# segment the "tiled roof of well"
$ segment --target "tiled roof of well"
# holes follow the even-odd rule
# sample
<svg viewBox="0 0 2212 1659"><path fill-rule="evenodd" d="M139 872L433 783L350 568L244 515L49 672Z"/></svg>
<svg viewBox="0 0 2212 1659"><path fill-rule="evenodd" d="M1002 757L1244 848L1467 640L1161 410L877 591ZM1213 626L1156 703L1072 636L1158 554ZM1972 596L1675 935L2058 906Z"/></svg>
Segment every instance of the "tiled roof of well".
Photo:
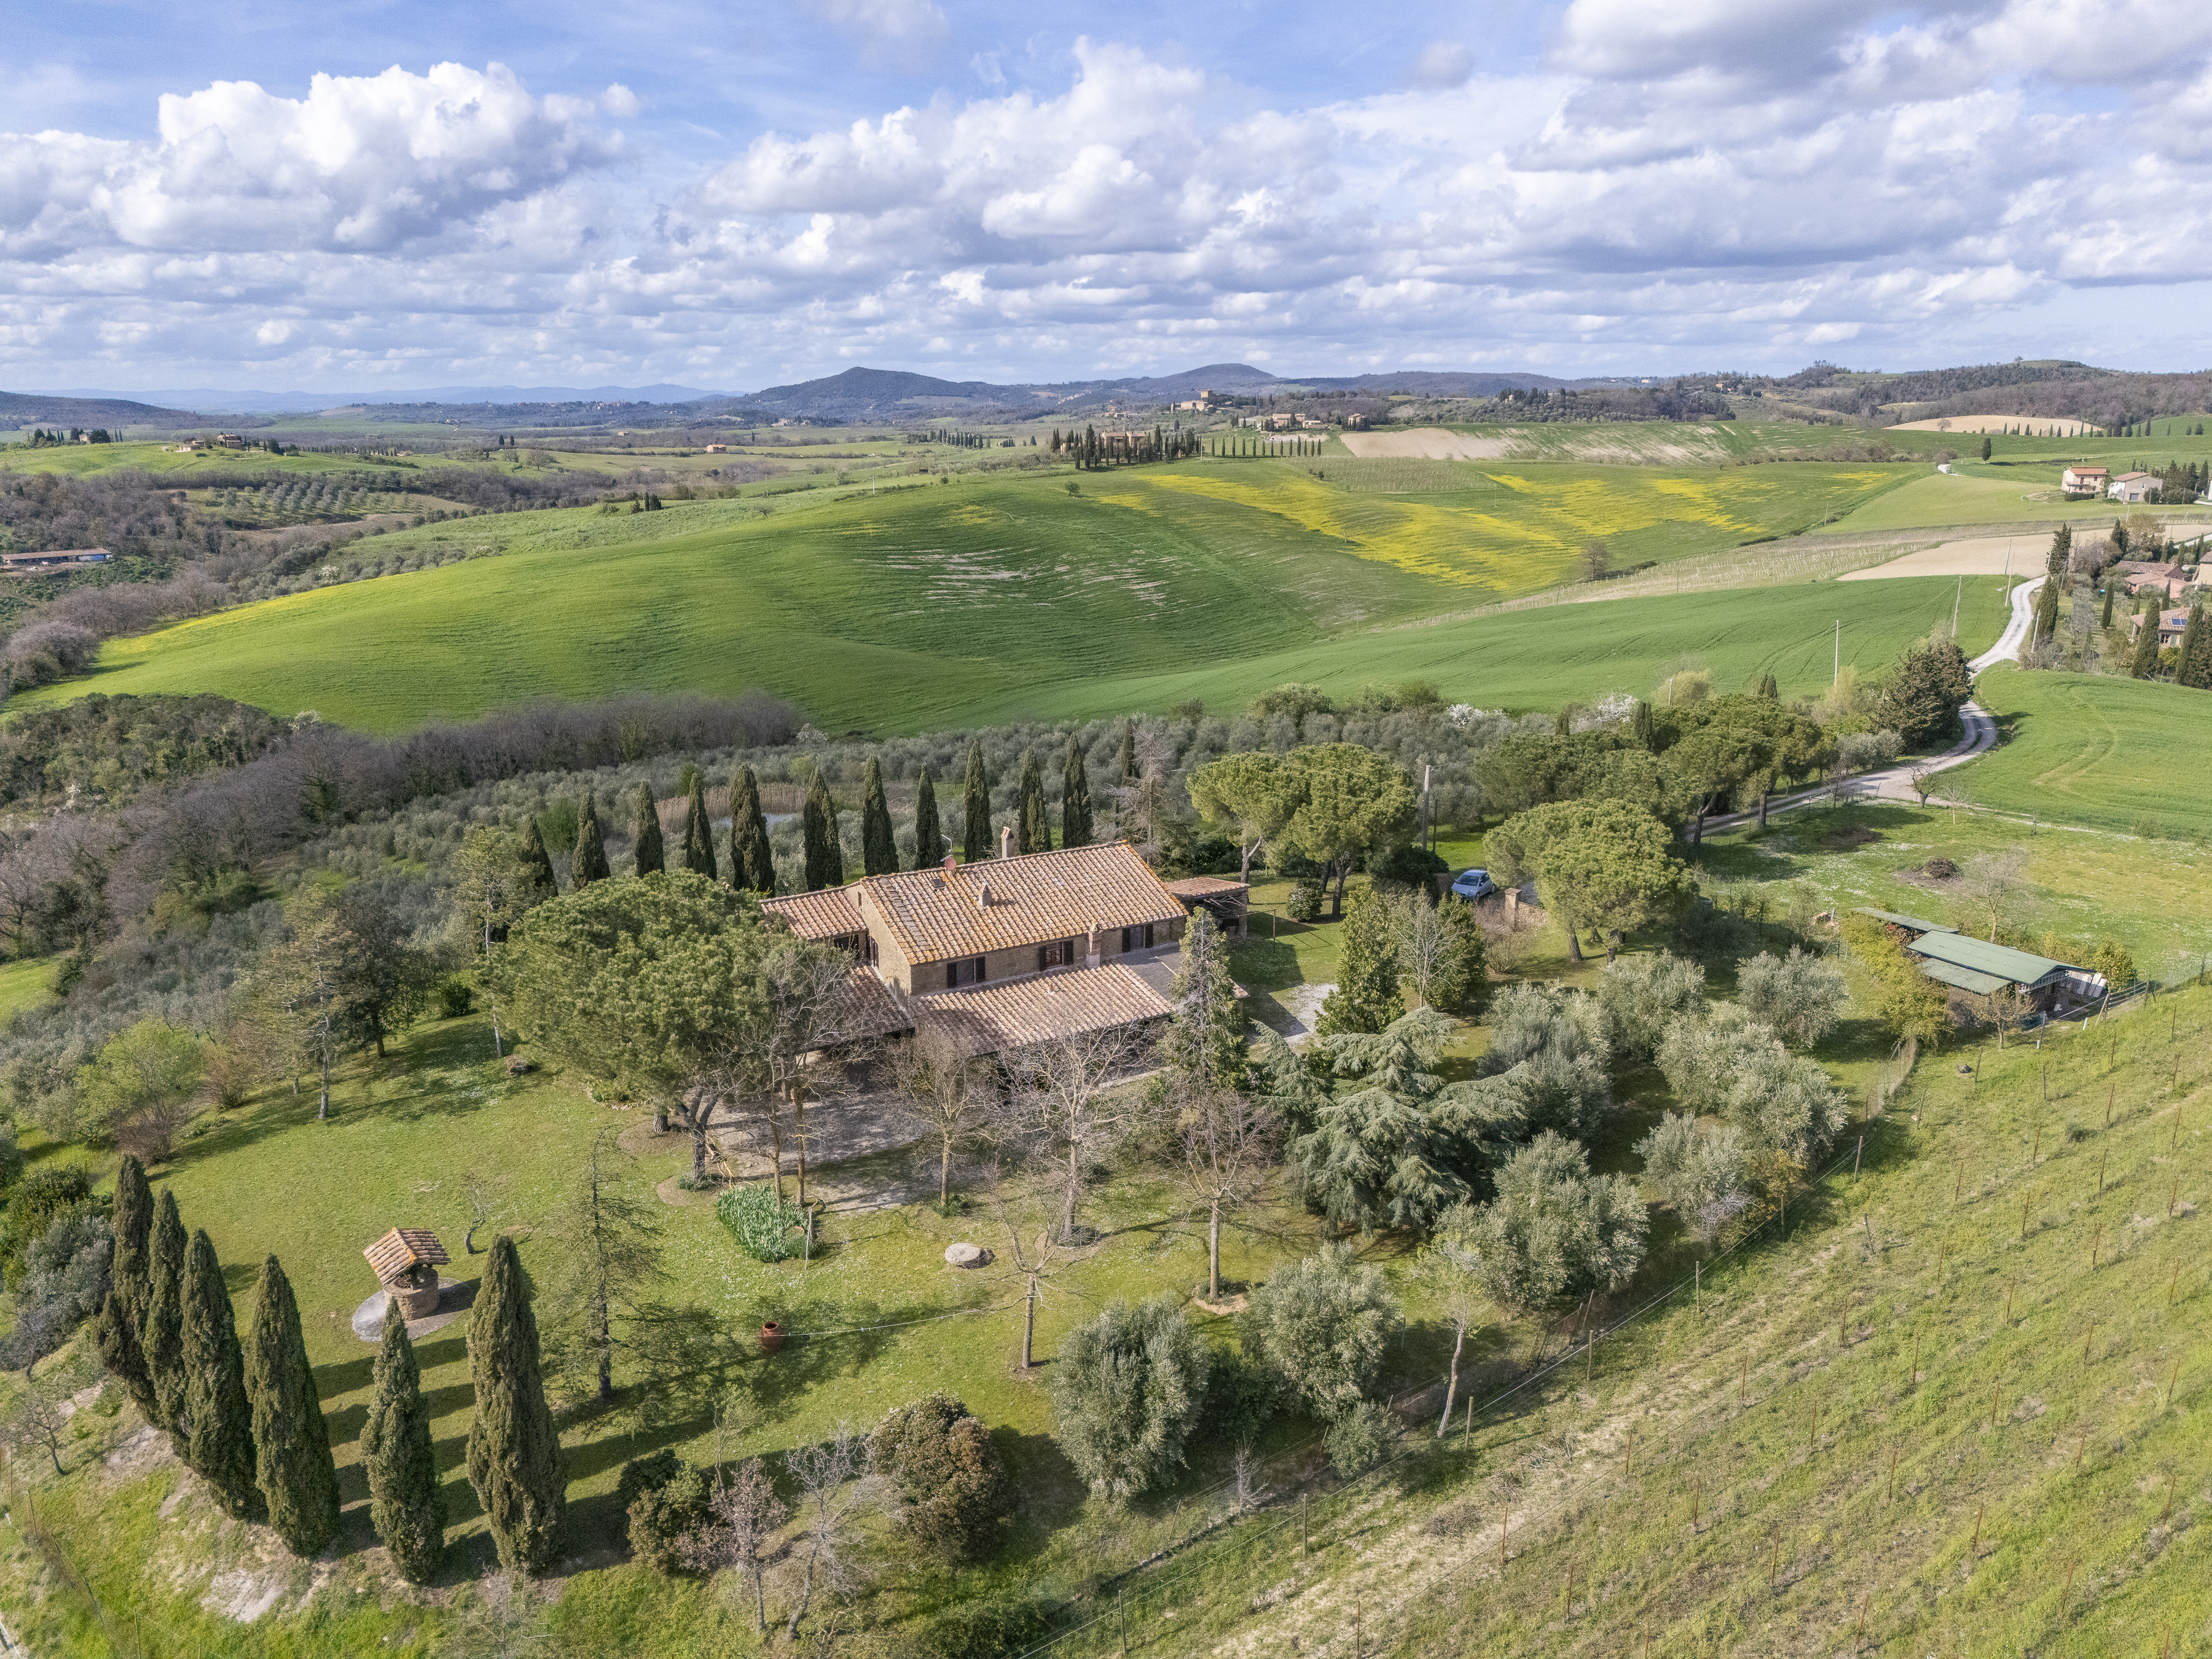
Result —
<svg viewBox="0 0 2212 1659"><path fill-rule="evenodd" d="M447 1264L449 1257L433 1231L426 1229L395 1228L362 1251L381 1282L388 1284L409 1268L421 1262Z"/></svg>
<svg viewBox="0 0 2212 1659"><path fill-rule="evenodd" d="M827 940L866 932L865 923L849 896L849 889L826 889L815 891L765 899L763 907L770 913L784 916L799 935L811 939Z"/></svg>
<svg viewBox="0 0 2212 1659"><path fill-rule="evenodd" d="M939 867L870 878L857 884L872 914L878 914L909 963L932 963L1085 936L1093 925L1103 931L1182 919L1183 908L1134 850L1124 843L1115 843L980 861L948 870Z"/></svg>
<svg viewBox="0 0 2212 1659"><path fill-rule="evenodd" d="M1163 883L1167 890L1179 898L1197 899L1247 894L1249 890L1248 884L1208 876L1195 876Z"/></svg>
<svg viewBox="0 0 2212 1659"><path fill-rule="evenodd" d="M1037 1042L1165 1018L1173 1013L1174 1005L1127 967L1117 963L983 985L913 999L915 1024L945 1030L964 1054L994 1054Z"/></svg>

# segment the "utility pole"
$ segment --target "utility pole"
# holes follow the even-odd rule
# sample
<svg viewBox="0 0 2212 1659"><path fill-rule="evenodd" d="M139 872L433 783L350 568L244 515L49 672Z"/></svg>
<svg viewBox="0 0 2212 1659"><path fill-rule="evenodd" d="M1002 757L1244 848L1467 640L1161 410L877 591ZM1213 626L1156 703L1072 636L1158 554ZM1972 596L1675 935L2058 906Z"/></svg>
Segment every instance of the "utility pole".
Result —
<svg viewBox="0 0 2212 1659"><path fill-rule="evenodd" d="M1433 837L1431 809L1431 788L1432 767L1425 762L1422 786L1422 843L1425 850L1433 853Z"/></svg>
<svg viewBox="0 0 2212 1659"><path fill-rule="evenodd" d="M1839 684L1840 676L1840 618L1837 618L1835 628L1834 658L1832 682L1832 687Z"/></svg>

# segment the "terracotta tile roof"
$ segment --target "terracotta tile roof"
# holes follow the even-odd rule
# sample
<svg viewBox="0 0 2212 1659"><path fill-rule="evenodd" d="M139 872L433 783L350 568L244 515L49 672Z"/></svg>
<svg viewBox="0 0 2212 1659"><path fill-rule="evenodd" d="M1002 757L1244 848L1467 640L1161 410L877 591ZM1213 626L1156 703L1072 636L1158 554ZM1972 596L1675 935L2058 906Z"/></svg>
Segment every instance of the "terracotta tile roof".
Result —
<svg viewBox="0 0 2212 1659"><path fill-rule="evenodd" d="M825 940L866 933L866 926L847 889L825 889L807 893L764 899L763 907L770 913L784 916L799 935L811 939Z"/></svg>
<svg viewBox="0 0 2212 1659"><path fill-rule="evenodd" d="M910 1005L917 1024L945 1030L963 1053L973 1054L992 1054L1043 1041L1167 1018L1175 1006L1128 967L1116 963L914 998Z"/></svg>
<svg viewBox="0 0 2212 1659"><path fill-rule="evenodd" d="M840 1025L850 1040L868 1040L900 1034L913 1030L915 1021L903 998L871 968L860 967L854 969L845 981L844 1004Z"/></svg>
<svg viewBox="0 0 2212 1659"><path fill-rule="evenodd" d="M939 867L866 878L856 885L909 963L929 963L1085 935L1093 924L1103 932L1152 922L1180 921L1183 907L1131 847L1115 843L981 861L947 871ZM988 904L979 902L988 887Z"/></svg>
<svg viewBox="0 0 2212 1659"><path fill-rule="evenodd" d="M1200 899L1247 894L1249 890L1248 884L1208 876L1196 876L1163 883L1167 891L1182 899Z"/></svg>
<svg viewBox="0 0 2212 1659"><path fill-rule="evenodd" d="M382 1283L390 1284L403 1273L419 1263L446 1264L450 1259L434 1233L426 1229L395 1228L362 1251Z"/></svg>

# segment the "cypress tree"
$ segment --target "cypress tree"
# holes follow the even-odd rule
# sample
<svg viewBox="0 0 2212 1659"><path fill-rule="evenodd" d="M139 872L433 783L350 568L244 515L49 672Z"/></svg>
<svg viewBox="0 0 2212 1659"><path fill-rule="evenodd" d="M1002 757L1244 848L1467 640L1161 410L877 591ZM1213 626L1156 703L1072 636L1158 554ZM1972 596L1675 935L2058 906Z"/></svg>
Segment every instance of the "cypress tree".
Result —
<svg viewBox="0 0 2212 1659"><path fill-rule="evenodd" d="M174 1432L181 1423L185 1378L182 1352L182 1296L187 1244L173 1190L166 1187L156 1202L148 1253L148 1286L140 1334L141 1348L156 1402L155 1421ZM176 1448L181 1456L184 1444L179 1436Z"/></svg>
<svg viewBox="0 0 2212 1659"><path fill-rule="evenodd" d="M1634 706L1632 717L1632 737L1636 744L1648 751L1653 749L1655 738L1651 706L1647 701L1638 700Z"/></svg>
<svg viewBox="0 0 2212 1659"><path fill-rule="evenodd" d="M2158 631L2159 612L2154 597L2148 602L2141 616L2129 669L2131 677L2139 679L2155 678L2158 665Z"/></svg>
<svg viewBox="0 0 2212 1659"><path fill-rule="evenodd" d="M1124 719L1117 757L1117 783L1126 785L1133 781L1136 775L1136 763L1133 721Z"/></svg>
<svg viewBox="0 0 2212 1659"><path fill-rule="evenodd" d="M773 893L775 883L773 858L755 773L750 766L741 766L732 793L731 882L739 890Z"/></svg>
<svg viewBox="0 0 2212 1659"><path fill-rule="evenodd" d="M969 864L991 856L994 850L990 815L989 786L980 741L973 741L969 753L963 782L964 819L963 859Z"/></svg>
<svg viewBox="0 0 2212 1659"><path fill-rule="evenodd" d="M534 815L526 823L520 860L528 902L532 905L558 896L559 890L552 864L538 819Z"/></svg>
<svg viewBox="0 0 2212 1659"><path fill-rule="evenodd" d="M693 770L687 795L687 817L682 867L712 879L720 879L712 843L711 819L707 808L703 775Z"/></svg>
<svg viewBox="0 0 2212 1659"><path fill-rule="evenodd" d="M2176 679L2179 685L2197 689L2212 689L2212 624L2209 624L2202 601L2191 605L2179 647Z"/></svg>
<svg viewBox="0 0 2212 1659"><path fill-rule="evenodd" d="M1092 811L1085 756L1075 732L1069 732L1063 763L1063 807L1061 846L1070 848L1089 845L1093 836Z"/></svg>
<svg viewBox="0 0 2212 1659"><path fill-rule="evenodd" d="M359 1439L370 1493L372 1524L404 1577L416 1583L428 1583L442 1564L447 1507L435 1461L429 1411L422 1394L418 1364L396 1298L387 1300L381 1350L374 1364L372 1398Z"/></svg>
<svg viewBox="0 0 2212 1659"><path fill-rule="evenodd" d="M915 817L916 846L915 867L921 870L942 863L948 850L941 829L933 783L927 769L922 770L918 786Z"/></svg>
<svg viewBox="0 0 2212 1659"><path fill-rule="evenodd" d="M565 1474L561 1449L544 1395L538 1332L514 1241L503 1234L494 1240L467 1335L476 1405L465 1456L468 1477L482 1504L503 1567L536 1574L553 1564L564 1503Z"/></svg>
<svg viewBox="0 0 2212 1659"><path fill-rule="evenodd" d="M1760 699L1770 702L1778 702L1778 685L1775 676L1770 671L1763 675L1757 687L1756 695Z"/></svg>
<svg viewBox="0 0 2212 1659"><path fill-rule="evenodd" d="M2102 611L2100 626L2108 631L2112 626L2116 582L2107 582Z"/></svg>
<svg viewBox="0 0 2212 1659"><path fill-rule="evenodd" d="M897 872L899 866L895 838L878 758L872 756L865 765L862 832L864 873L870 876Z"/></svg>
<svg viewBox="0 0 2212 1659"><path fill-rule="evenodd" d="M2055 533L2046 559L2046 574L2056 579L2065 569L2069 559L2072 538L2070 526L2062 525ZM2120 532L2121 544L2124 544L2124 531Z"/></svg>
<svg viewBox="0 0 2212 1659"><path fill-rule="evenodd" d="M183 1279L181 1349L185 1381L180 1431L185 1439L184 1461L215 1488L227 1510L236 1517L251 1516L258 1507L250 1407L245 1388L242 1355L230 1300L216 1253L204 1229L193 1231L186 1254Z"/></svg>
<svg viewBox="0 0 2212 1659"><path fill-rule="evenodd" d="M318 1554L338 1528L339 1501L334 1466L314 1377L305 1351L296 1299L277 1258L272 1254L265 1258L257 1282L253 1317L245 1355L245 1381L249 1400L257 1483L267 1508L270 1523L295 1556L309 1559Z"/></svg>
<svg viewBox="0 0 2212 1659"><path fill-rule="evenodd" d="M97 1316L96 1337L103 1364L123 1381L143 1415L150 1421L159 1421L156 1398L139 1337L150 1286L149 1259L154 1205L142 1163L134 1156L125 1154L117 1176L112 1219L114 1240L110 1287Z"/></svg>
<svg viewBox="0 0 2212 1659"><path fill-rule="evenodd" d="M842 854L836 808L818 769L814 774L802 806L802 825L805 889L809 891L843 884Z"/></svg>
<svg viewBox="0 0 2212 1659"><path fill-rule="evenodd" d="M1033 748L1024 750L1017 809L1015 848L1018 854L1050 851L1049 822L1044 799L1040 763Z"/></svg>
<svg viewBox="0 0 2212 1659"><path fill-rule="evenodd" d="M635 872L641 877L665 872L665 850L655 798L650 782L639 783L635 810Z"/></svg>
<svg viewBox="0 0 2212 1659"><path fill-rule="evenodd" d="M572 878L574 886L580 888L597 880L610 878L611 872L605 850L603 835L599 822L594 793L587 789L580 809L577 837L572 860Z"/></svg>

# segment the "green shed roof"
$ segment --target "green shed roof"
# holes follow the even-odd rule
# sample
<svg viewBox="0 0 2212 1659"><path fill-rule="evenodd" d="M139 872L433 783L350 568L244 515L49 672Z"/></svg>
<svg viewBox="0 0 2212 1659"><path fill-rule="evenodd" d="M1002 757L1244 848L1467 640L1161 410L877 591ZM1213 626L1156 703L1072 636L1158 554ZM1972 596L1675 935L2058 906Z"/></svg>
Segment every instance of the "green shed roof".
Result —
<svg viewBox="0 0 2212 1659"><path fill-rule="evenodd" d="M1940 962L2032 989L2064 975L2072 965L2001 945L1948 931L1928 933L1907 945L1905 948L1928 960Z"/></svg>
<svg viewBox="0 0 2212 1659"><path fill-rule="evenodd" d="M1869 915L1890 925L1923 933L1946 933L1955 931L1948 925L1899 913L1896 913L1863 906L1858 913Z"/></svg>
<svg viewBox="0 0 2212 1659"><path fill-rule="evenodd" d="M1993 995L2013 982L2001 977L1924 956L1921 960L1922 971L1927 977L1982 995Z"/></svg>

